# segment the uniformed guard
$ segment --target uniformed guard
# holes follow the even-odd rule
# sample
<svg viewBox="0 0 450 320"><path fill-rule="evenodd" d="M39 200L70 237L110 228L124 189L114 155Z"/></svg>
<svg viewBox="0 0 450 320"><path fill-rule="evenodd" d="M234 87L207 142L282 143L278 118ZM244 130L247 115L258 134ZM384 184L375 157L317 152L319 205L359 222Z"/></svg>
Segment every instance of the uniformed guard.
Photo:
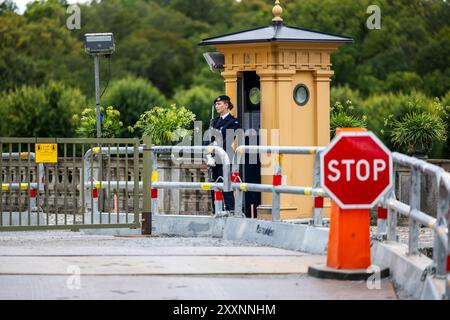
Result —
<svg viewBox="0 0 450 320"><path fill-rule="evenodd" d="M240 127L239 122L230 112L234 107L229 96L221 95L214 100L214 105L219 116L211 120L209 131L211 131L210 138L207 144L212 145L216 145L223 148L227 153L231 161L234 154L234 150L232 147L235 137L235 131ZM211 182L215 182L219 177L223 177L223 164L216 163L214 159L214 155L207 155L207 162L209 169ZM234 199L233 192L223 192L224 199L225 211L234 211ZM213 211L214 213L214 192L212 192L212 197Z"/></svg>

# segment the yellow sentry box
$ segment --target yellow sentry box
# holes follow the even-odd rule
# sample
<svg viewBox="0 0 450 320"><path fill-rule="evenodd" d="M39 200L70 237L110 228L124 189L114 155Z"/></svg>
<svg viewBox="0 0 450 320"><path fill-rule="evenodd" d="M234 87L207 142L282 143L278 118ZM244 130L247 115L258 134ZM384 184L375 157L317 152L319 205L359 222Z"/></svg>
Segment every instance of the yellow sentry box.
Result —
<svg viewBox="0 0 450 320"><path fill-rule="evenodd" d="M57 144L37 144L35 145L36 157L36 163L57 163L58 159L58 157Z"/></svg>

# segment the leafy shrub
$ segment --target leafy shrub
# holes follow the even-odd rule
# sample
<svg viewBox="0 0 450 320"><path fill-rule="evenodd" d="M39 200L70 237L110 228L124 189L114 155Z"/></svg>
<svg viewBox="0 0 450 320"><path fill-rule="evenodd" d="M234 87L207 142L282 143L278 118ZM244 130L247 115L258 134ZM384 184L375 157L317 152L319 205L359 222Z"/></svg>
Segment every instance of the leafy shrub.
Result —
<svg viewBox="0 0 450 320"><path fill-rule="evenodd" d="M81 114L81 119L76 114L73 120L79 123L78 129L77 127L76 132L80 137L89 138L93 138L97 136L97 125L96 108L86 108ZM101 108L101 113L103 114L102 125L102 138L113 138L117 136L121 129L123 124L120 120L120 112L116 110L111 106L106 109L106 114L104 108Z"/></svg>
<svg viewBox="0 0 450 320"><path fill-rule="evenodd" d="M332 87L331 90L330 94L331 98L331 106L335 106L336 102L339 102L352 101L353 105L360 106L362 102L362 99L359 91L351 89L349 86L345 85L346 86L342 86ZM355 108L355 112L357 113L362 110L359 109L361 108Z"/></svg>
<svg viewBox="0 0 450 320"><path fill-rule="evenodd" d="M384 86L383 81L374 76L364 73L364 71L359 71L362 72L357 78L356 85L356 87L359 91L364 97L367 97L374 94L380 94L385 91L384 90Z"/></svg>
<svg viewBox="0 0 450 320"><path fill-rule="evenodd" d="M434 112L434 100L419 92L414 91L409 94L399 93L398 94L390 93L371 96L362 102L360 106L361 112L367 116L367 128L377 134L389 148L394 148L391 139L389 130L385 130L386 124L386 119L390 118L399 120L406 114L414 111L417 112Z"/></svg>
<svg viewBox="0 0 450 320"><path fill-rule="evenodd" d="M40 87L34 87L24 86L8 93L3 93L0 100L1 134L5 136L34 137L74 137L75 125L72 115L77 114L81 111L81 106L86 105L86 98L81 94L80 90L65 86L62 82L51 82Z"/></svg>
<svg viewBox="0 0 450 320"><path fill-rule="evenodd" d="M169 108L155 107L141 115L139 120L132 129L132 131L137 129L141 131L143 136L150 136L152 139L152 143L156 145L171 145L177 142L186 136L190 135L193 132L189 128L196 117L193 113L184 107L178 107L173 103Z"/></svg>
<svg viewBox="0 0 450 320"><path fill-rule="evenodd" d="M360 117L351 113L355 110L351 101L346 101L345 105L338 101L337 101L331 109L330 129L330 133L332 138L334 137L336 132L336 128L364 128L367 126L366 121L367 120L365 116Z"/></svg>

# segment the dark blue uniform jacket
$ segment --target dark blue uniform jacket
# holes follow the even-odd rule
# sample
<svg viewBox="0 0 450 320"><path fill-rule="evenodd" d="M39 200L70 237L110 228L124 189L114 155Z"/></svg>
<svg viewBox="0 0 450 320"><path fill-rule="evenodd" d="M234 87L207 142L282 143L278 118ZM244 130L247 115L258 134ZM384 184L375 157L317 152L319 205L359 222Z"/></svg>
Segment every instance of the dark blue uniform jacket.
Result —
<svg viewBox="0 0 450 320"><path fill-rule="evenodd" d="M222 147L226 151L230 151L234 140L234 130L240 129L239 121L234 117L230 113L223 120L220 116L216 118L211 121L211 125L209 129L212 131L211 138L209 141L205 141L204 145L208 145L213 142L217 140L218 146ZM216 137L220 137L221 134L221 139L216 139ZM227 130L233 130L228 132Z"/></svg>

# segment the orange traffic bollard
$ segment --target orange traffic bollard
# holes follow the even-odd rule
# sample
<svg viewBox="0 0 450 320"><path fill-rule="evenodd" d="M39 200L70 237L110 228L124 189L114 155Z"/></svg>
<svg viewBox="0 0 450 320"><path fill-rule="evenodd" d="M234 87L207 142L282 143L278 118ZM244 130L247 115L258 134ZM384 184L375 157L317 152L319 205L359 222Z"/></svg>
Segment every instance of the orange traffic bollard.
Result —
<svg viewBox="0 0 450 320"><path fill-rule="evenodd" d="M331 201L330 231L329 238L327 260L327 267L339 269L366 269L371 265L370 244L370 210L366 209L358 209L346 210L342 209L333 201ZM336 135L342 132L366 132L366 128L336 128Z"/></svg>
<svg viewBox="0 0 450 320"><path fill-rule="evenodd" d="M366 209L358 209L346 210L339 208L335 202L331 202L331 214L327 261L327 266L331 268L342 269L366 269L371 265L370 242L370 210Z"/></svg>

